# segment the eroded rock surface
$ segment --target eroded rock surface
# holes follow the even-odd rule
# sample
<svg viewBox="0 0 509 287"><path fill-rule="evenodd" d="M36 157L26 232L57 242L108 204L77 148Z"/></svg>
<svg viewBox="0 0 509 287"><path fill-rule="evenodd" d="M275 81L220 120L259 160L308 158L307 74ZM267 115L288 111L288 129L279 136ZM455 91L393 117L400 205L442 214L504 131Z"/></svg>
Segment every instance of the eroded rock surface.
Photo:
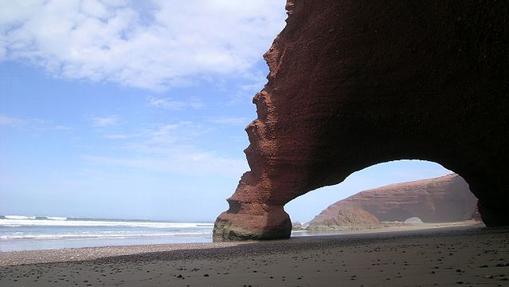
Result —
<svg viewBox="0 0 509 287"><path fill-rule="evenodd" d="M372 226L376 226L380 224L380 222L376 216L362 208L361 206L347 203L338 202L323 211L312 220L307 228L309 230L332 230L344 228L350 229L361 228L368 228Z"/></svg>
<svg viewBox="0 0 509 287"><path fill-rule="evenodd" d="M361 192L331 205L324 210L310 222L309 228L313 229L322 226L353 226L372 225L378 223L377 221L394 221L404 222L413 217L428 223L453 222L457 221L470 220L477 209L477 199L470 191L467 183L458 175L452 174L436 178L389 185ZM376 220L370 220L369 214Z"/></svg>
<svg viewBox="0 0 509 287"><path fill-rule="evenodd" d="M294 198L316 188L339 183L352 173L377 163L401 159L419 159L437 162L461 175L469 183L471 191L479 198L479 209L484 222L489 226L509 225L509 194L506 190L506 177L509 158L508 148L509 100L509 5L504 1L451 0L447 1L298 0L287 2L288 16L287 25L264 56L269 66L268 84L254 98L258 116L246 129L251 144L245 151L250 168L242 177L234 194L228 200L230 208L217 218L214 231L214 240L263 239L289 238L292 222L282 207Z"/></svg>

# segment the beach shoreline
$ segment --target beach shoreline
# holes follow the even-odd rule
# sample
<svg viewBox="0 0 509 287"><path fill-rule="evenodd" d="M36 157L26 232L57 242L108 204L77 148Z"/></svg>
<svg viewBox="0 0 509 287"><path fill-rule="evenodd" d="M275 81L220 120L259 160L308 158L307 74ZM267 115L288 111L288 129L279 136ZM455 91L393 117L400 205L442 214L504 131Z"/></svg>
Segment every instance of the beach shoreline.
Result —
<svg viewBox="0 0 509 287"><path fill-rule="evenodd" d="M0 253L0 286L244 286L328 286L331 280L337 280L345 286L437 286L465 285L509 286L509 228L486 228L479 226L458 226L446 228L320 236L298 237L287 240L256 242L242 242L115 247L88 248ZM69 258L78 254L80 258Z"/></svg>
<svg viewBox="0 0 509 287"><path fill-rule="evenodd" d="M210 243L195 242L191 243L152 244L124 245L118 245L94 247L89 247L30 250L0 252L0 266L7 266L27 264L88 261L102 258L131 255L138 255L146 253L167 252L182 250L207 249L230 247L251 243L289 242L286 240L279 240L277 241L249 241ZM361 239L366 234L382 234L387 233L448 229L448 230L480 228L485 226L477 221L460 221L462 222L438 223L430 223L411 225L406 225L353 230L323 231L312 231L302 230L295 232L290 240L294 240L302 237L306 237L311 240L312 238L336 236L344 238L352 237Z"/></svg>

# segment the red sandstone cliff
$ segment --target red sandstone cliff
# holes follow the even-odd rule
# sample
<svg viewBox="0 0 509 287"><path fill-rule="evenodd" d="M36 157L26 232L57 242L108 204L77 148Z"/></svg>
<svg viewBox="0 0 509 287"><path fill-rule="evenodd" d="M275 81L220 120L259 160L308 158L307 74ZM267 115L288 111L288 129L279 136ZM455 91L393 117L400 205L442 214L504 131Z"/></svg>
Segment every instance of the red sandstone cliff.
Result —
<svg viewBox="0 0 509 287"><path fill-rule="evenodd" d="M311 230L318 229L334 229L343 227L352 228L360 228L373 226L381 224L377 217L360 207L356 205L340 201L338 201L323 211L311 221L307 229Z"/></svg>
<svg viewBox="0 0 509 287"><path fill-rule="evenodd" d="M470 191L467 183L459 175L451 174L442 177L395 184L364 191L333 204L324 210L310 222L310 229L318 226L351 225L362 225L377 224L371 217L382 221L404 221L411 217L418 217L424 222L451 222L471 219L476 210L477 199Z"/></svg>
<svg viewBox="0 0 509 287"><path fill-rule="evenodd" d="M506 1L440 0L427 1L345 0L287 0L288 23L264 57L269 67L268 82L253 100L256 105L257 117L246 129L250 143L245 152L250 169L241 178L234 194L228 199L229 209L218 216L214 229L214 241L289 238L292 227L290 217L282 207L295 198L319 187L337 184L354 172L378 163L403 159L417 159L434 161L459 174L468 182L471 190L479 199L479 210L485 224L489 226L509 225L507 181L509 154L509 96L509 31L508 27L509 7Z"/></svg>

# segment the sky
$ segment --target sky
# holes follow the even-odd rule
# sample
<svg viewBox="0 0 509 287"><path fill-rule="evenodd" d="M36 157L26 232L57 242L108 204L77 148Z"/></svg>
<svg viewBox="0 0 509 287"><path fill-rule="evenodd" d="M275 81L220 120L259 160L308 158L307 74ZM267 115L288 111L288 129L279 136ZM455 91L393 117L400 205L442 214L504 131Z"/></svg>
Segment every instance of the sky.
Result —
<svg viewBox="0 0 509 287"><path fill-rule="evenodd" d="M218 214L227 208L226 198L232 194L242 173L249 169L243 151L249 143L243 128L257 116L251 98L265 85L268 68L261 57L285 23L284 0L200 0L179 1L173 0L130 1L126 0L30 0L22 1L0 0L0 214L191 221L213 221ZM285 208L294 221L306 222L330 204L362 190L391 183L440 176L451 172L437 164L415 160L383 163L355 173L341 184L311 192L289 203Z"/></svg>

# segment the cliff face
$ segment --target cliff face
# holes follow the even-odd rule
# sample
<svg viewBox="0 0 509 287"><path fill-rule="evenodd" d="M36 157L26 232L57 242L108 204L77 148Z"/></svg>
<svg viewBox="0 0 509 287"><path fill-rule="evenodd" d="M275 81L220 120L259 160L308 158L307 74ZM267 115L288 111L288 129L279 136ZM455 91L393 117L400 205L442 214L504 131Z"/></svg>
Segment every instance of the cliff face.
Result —
<svg viewBox="0 0 509 287"><path fill-rule="evenodd" d="M380 223L379 219L369 212L357 205L346 203L338 202L323 211L310 222L307 229L312 230L318 229L319 230L326 228L335 229L343 227L354 228L359 228L372 226Z"/></svg>
<svg viewBox="0 0 509 287"><path fill-rule="evenodd" d="M381 221L403 221L412 217L418 217L424 222L451 222L471 219L477 208L477 199L470 191L467 183L459 175L452 174L436 178L390 185L370 190L363 191L355 195L335 203L324 210L310 222L310 227L322 225L331 225L336 221L338 225L350 225L342 220L345 210L357 209L363 212L349 216L359 218L360 224L366 224L362 219L366 218L366 212Z"/></svg>
<svg viewBox="0 0 509 287"><path fill-rule="evenodd" d="M234 194L228 200L230 208L217 218L214 230L214 240L265 239L289 238L292 222L282 206L296 197L319 187L339 183L352 173L377 163L401 159L419 159L437 162L462 176L469 184L471 190L479 199L479 209L484 222L489 226L509 224L509 194L506 190L509 112L509 24L509 5L502 1L453 0L449 1L329 0L292 0L287 3L289 18L285 27L264 57L269 65L268 83L254 98L258 117L246 129L251 144L245 151L250 168L242 177Z"/></svg>

